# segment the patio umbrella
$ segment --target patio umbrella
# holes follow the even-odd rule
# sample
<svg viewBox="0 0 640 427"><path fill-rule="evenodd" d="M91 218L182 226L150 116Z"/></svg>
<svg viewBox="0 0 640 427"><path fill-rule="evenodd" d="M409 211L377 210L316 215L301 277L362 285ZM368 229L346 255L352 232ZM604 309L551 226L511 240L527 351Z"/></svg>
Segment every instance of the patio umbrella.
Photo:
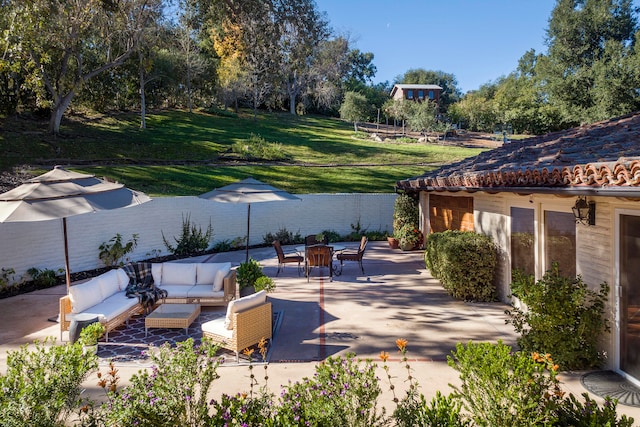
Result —
<svg viewBox="0 0 640 427"><path fill-rule="evenodd" d="M249 259L248 253L249 249L250 219L250 211L252 203L268 202L292 200L300 200L299 198L287 192L252 178L247 178L242 180L200 195L199 197L205 199L225 203L240 203L247 204L247 225L246 248L246 263Z"/></svg>
<svg viewBox="0 0 640 427"><path fill-rule="evenodd" d="M67 291L70 285L70 272L69 263L66 218L70 216L86 213L134 206L152 200L145 194L128 189L121 184L99 179L92 175L84 174L68 171L57 165L53 170L29 180L19 186L0 195L0 222L21 222L42 221L62 218Z"/></svg>

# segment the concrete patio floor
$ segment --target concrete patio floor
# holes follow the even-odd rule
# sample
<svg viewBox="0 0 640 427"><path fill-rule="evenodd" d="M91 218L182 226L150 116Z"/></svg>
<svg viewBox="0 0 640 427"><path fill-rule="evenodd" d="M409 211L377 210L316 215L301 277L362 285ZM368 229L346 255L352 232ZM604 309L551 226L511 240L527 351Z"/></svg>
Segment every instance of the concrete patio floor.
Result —
<svg viewBox="0 0 640 427"><path fill-rule="evenodd" d="M273 248L250 249L250 256L263 264L265 274L275 279L277 287L269 296L274 308L284 314L269 354L268 387L276 395L287 382L313 376L317 362L329 356L344 356L348 353L378 361L380 352L385 351L391 355L388 365L393 376L397 395L402 397L406 383L406 374L395 345L396 338L408 339L409 363L424 395L429 400L439 391L445 394L451 392L450 384L459 385L458 373L447 365L446 358L459 342L496 342L500 340L509 345L515 345L517 337L511 325L505 324L507 305L500 303L468 303L454 300L446 294L437 280L433 279L425 268L421 251L405 252L389 249L387 242L370 242L365 255L364 266L366 275L362 275L357 263L345 263L343 274L330 280L327 276L319 277L317 268L308 279L297 274L296 267L290 264L276 278L277 262ZM0 330L0 371L5 371L7 351L49 336L60 338L59 325L46 319L58 314L58 299L66 293L64 285L1 300L2 326ZM249 390L249 372L247 364L221 365L213 397L222 393L231 394ZM584 372L563 372L560 376L564 390L578 396L587 391L579 381ZM212 262L231 261L235 267L244 260L245 251L237 251L195 258ZM380 403L390 411L394 408L393 397L383 371L379 367L383 395ZM123 386L132 374L143 368L137 364L123 363L117 366ZM95 373L86 383L87 393L99 400L105 395L96 385ZM618 405L618 413L634 417L640 424L640 408ZM346 243L348 247L357 247L357 243ZM596 395L590 395L599 402L604 401ZM265 381L258 375L259 384ZM104 372L105 362L100 365Z"/></svg>

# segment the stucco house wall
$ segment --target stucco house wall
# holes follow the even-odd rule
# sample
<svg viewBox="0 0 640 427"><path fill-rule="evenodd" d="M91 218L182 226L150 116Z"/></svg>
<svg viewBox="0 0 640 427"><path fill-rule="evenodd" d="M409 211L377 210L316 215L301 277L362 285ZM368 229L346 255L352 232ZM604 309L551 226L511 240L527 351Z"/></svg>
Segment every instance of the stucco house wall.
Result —
<svg viewBox="0 0 640 427"><path fill-rule="evenodd" d="M605 281L610 288L605 314L610 322L611 332L601 337L600 348L607 355L606 366L640 385L640 360L637 356L640 304L640 282L636 277L640 268L640 111L622 116L562 131L511 142L478 155L395 183L400 191L419 193L424 210L423 230L429 233L430 215L434 210L428 208L431 195L448 195L452 212L457 197L471 197L473 201L473 227L475 231L491 236L499 246L499 265L495 279L502 300L508 298L511 275L511 252L512 208L529 209L516 212L520 221L513 227L534 235L533 253L524 239L517 260L540 279L550 267L547 263L560 262L562 274L578 275L594 291ZM579 198L595 203L595 224L590 225L574 222L572 209ZM441 212L447 212L447 205L441 204ZM569 248L576 253L567 253Z"/></svg>

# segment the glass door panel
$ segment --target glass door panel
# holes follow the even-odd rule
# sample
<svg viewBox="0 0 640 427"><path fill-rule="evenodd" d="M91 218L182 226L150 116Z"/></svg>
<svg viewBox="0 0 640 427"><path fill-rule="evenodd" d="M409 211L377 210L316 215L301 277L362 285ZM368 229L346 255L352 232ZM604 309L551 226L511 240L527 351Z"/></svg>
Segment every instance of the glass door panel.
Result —
<svg viewBox="0 0 640 427"><path fill-rule="evenodd" d="M534 209L520 208L511 207L511 270L517 269L523 271L525 274L535 276L535 213Z"/></svg>
<svg viewBox="0 0 640 427"><path fill-rule="evenodd" d="M574 214L570 213L551 211L545 211L544 232L545 243L544 247L545 261L545 270L549 270L554 262L558 262L560 274L565 277L576 277L576 226Z"/></svg>
<svg viewBox="0 0 640 427"><path fill-rule="evenodd" d="M636 379L640 379L640 283L638 279L640 275L640 216L620 215L620 281L621 291L619 304L620 310L620 369Z"/></svg>

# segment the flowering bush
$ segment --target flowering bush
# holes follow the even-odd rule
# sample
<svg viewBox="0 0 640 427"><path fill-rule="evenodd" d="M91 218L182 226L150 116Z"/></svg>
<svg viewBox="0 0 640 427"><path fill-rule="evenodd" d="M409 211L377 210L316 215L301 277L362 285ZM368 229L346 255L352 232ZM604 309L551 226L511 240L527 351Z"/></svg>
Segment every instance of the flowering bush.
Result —
<svg viewBox="0 0 640 427"><path fill-rule="evenodd" d="M49 338L43 342L36 341L32 346L25 345L16 350L7 352L7 369L5 375L0 374L0 417L2 426L59 426L66 425L78 407L83 406L85 402L81 399L82 385L92 371L97 369L97 356L91 353L84 354L81 343L62 345L52 345L54 340Z"/></svg>
<svg viewBox="0 0 640 427"><path fill-rule="evenodd" d="M313 378L305 378L301 381L286 386L281 394L279 405L275 409L274 415L275 425L292 426L369 426L383 425L383 414L379 414L377 408L377 400L381 393L375 373L376 365L369 360L365 362L363 367L355 359L355 354L347 354L346 359L330 357L316 367L316 373Z"/></svg>
<svg viewBox="0 0 640 427"><path fill-rule="evenodd" d="M401 362L406 371L408 389L402 398L397 397L387 363L389 355L386 351L380 354L396 407L391 417L377 406L381 390L376 373L377 365L369 361L358 361L352 353L345 357L330 357L317 365L315 376L283 387L279 399L267 390L268 365L264 363L264 384L254 391L258 385L253 364L249 365L249 391L209 402L206 396L214 392L213 385L221 359L216 356L217 347L206 340L196 347L191 339L172 347L165 345L151 355L153 367L131 377L130 385L118 390L119 377L112 363L104 376L99 374L98 385L107 392L108 401L101 405L79 399L81 382L97 363L97 356L83 354L80 343L46 348L37 344L33 355L26 347L8 356L8 373L0 378L0 417L7 426L37 425L48 426L69 425L71 415L77 410L77 427L120 426L250 426L254 427L299 426L436 426L440 427L557 425L631 427L634 419L616 415L616 400L606 399L602 407L585 394L583 403L561 391L556 375L558 367L549 355L516 352L501 343L459 344L448 363L460 373L461 385L446 397L440 393L429 403L421 393L407 357L407 339L397 339L396 345L402 356ZM266 340L258 347L264 362L266 353ZM254 350L243 351L250 359Z"/></svg>
<svg viewBox="0 0 640 427"><path fill-rule="evenodd" d="M394 237L398 239L401 247L415 247L423 240L423 236L420 230L412 225L405 225L398 230Z"/></svg>
<svg viewBox="0 0 640 427"><path fill-rule="evenodd" d="M216 355L217 347L206 340L201 346L195 346L192 338L180 343L174 348L165 344L149 355L153 364L150 370L141 370L130 379L131 385L119 390L112 385L107 389L104 379L98 384L105 386L109 400L102 408L108 426L178 426L205 425L209 421L207 394L211 389L213 383L219 376L216 370L221 361Z"/></svg>

